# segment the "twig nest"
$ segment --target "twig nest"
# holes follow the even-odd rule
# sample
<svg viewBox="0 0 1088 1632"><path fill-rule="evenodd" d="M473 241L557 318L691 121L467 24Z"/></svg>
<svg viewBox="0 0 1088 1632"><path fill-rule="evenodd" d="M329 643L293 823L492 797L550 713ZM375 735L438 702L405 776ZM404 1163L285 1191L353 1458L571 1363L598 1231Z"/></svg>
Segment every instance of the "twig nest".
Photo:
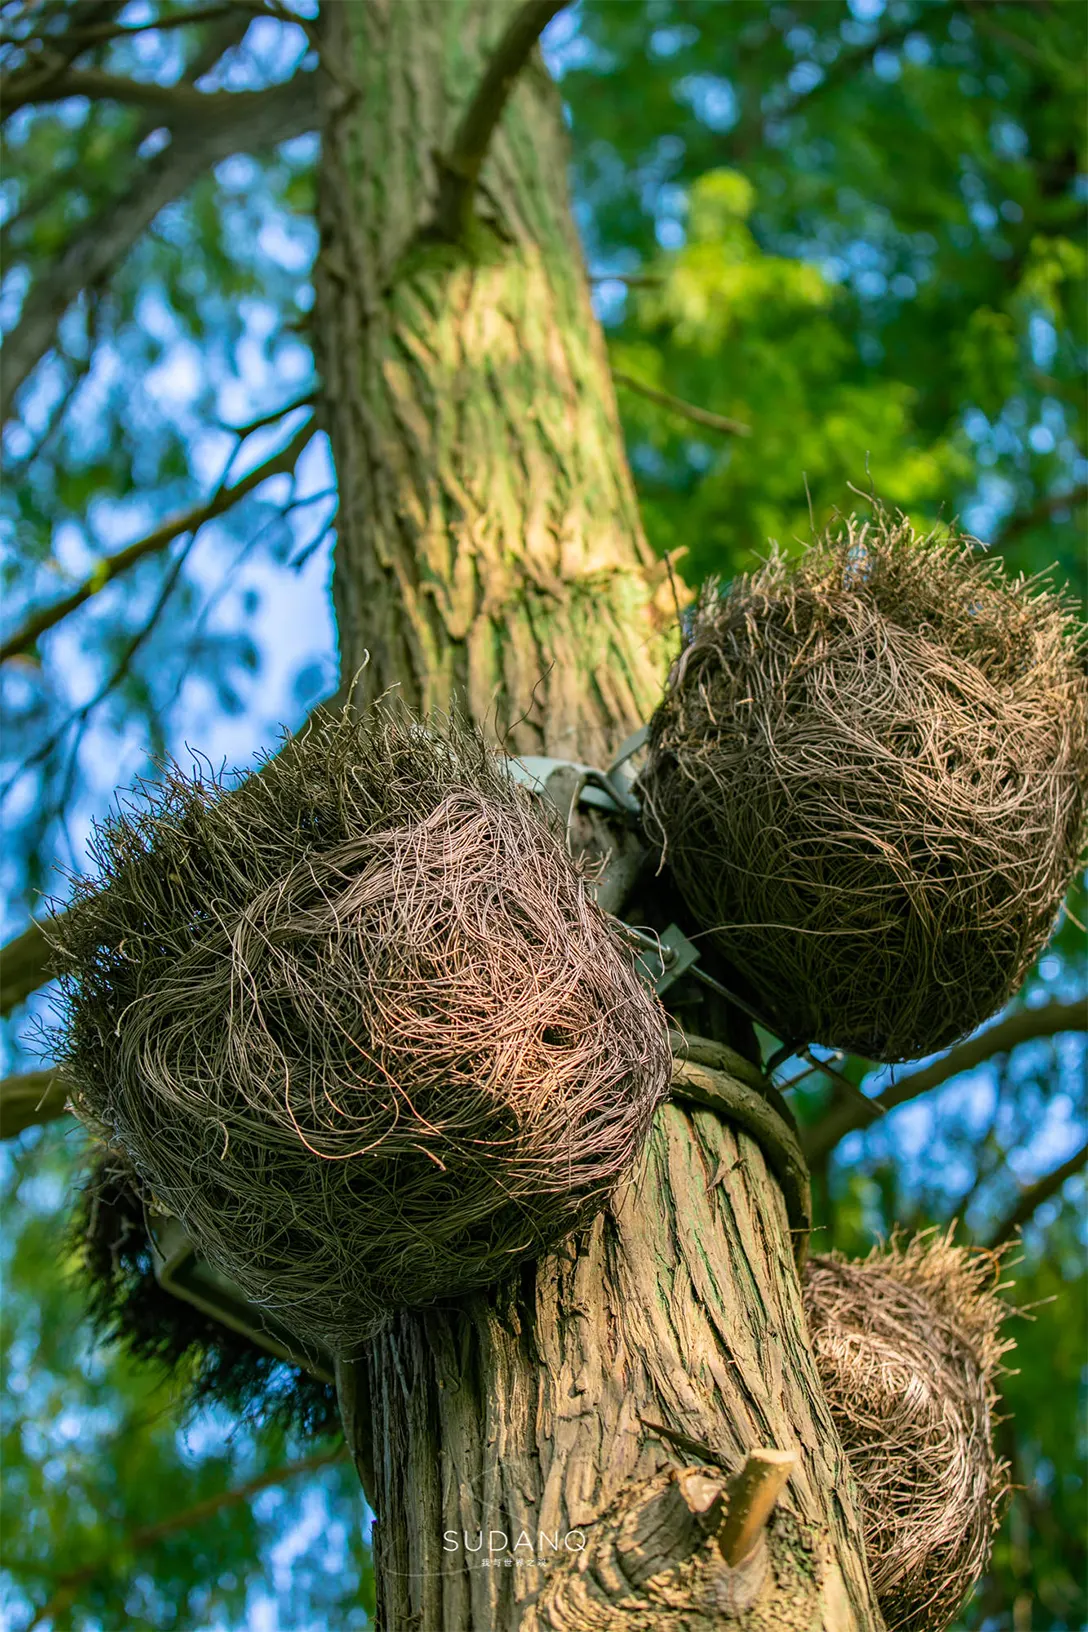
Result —
<svg viewBox="0 0 1088 1632"><path fill-rule="evenodd" d="M154 1204L177 1216L207 1258L297 1332L345 1355L376 1330L391 1309L453 1296L496 1280L594 1215L631 1165L671 1077L665 1017L542 809L507 779L479 736L457 723L435 730L384 710L327 718L235 787L170 771L145 808L122 810L95 833L100 879L78 883L72 908L55 926L63 993L59 1046L77 1110L132 1167Z"/></svg>
<svg viewBox="0 0 1088 1632"><path fill-rule="evenodd" d="M998 1295L999 1255L953 1246L951 1229L946 1235L924 1234L905 1247L896 1242L859 1263L815 1256L805 1271L804 1299L819 1376L860 1493L869 1568L888 1632L944 1632L985 1569L1007 1482L991 1442L1000 1358L1013 1345L999 1335L1008 1307Z"/></svg>
<svg viewBox="0 0 1088 1632"><path fill-rule="evenodd" d="M693 914L749 981L781 1035L888 1061L924 1056L973 1030L1013 995L1050 933L1082 848L1088 772L1088 703L1083 640L1067 600L1034 581L1009 580L963 538L918 537L906 522L880 514L873 524L848 523L791 563L775 554L760 570L705 594L652 726L651 755L641 783L647 822Z"/></svg>

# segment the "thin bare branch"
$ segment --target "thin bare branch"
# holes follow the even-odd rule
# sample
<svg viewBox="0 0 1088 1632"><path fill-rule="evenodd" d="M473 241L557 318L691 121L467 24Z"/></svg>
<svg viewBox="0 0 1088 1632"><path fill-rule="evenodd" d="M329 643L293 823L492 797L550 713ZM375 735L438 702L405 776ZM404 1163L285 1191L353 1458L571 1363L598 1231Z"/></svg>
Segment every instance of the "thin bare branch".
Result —
<svg viewBox="0 0 1088 1632"><path fill-rule="evenodd" d="M1088 1029L1088 1015L1084 1001L1050 1003L1038 1008L1020 1009L949 1051L928 1065L881 1089L880 1094L885 1109L889 1111L940 1086L960 1073L972 1070L996 1055L1006 1053L1026 1041ZM804 1152L811 1163L829 1153L842 1138L865 1124L865 1112L850 1102L834 1106L821 1122L803 1132Z"/></svg>
<svg viewBox="0 0 1088 1632"><path fill-rule="evenodd" d="M848 82L871 65L875 57L884 51L894 51L919 24L912 18L890 28L873 40L855 49L842 51L835 60L824 68L820 79L812 87L791 95L773 110L772 117L777 120L790 117L799 112L807 113L813 103ZM748 158L760 144L765 132L765 110L761 102L751 116L744 119L729 147L729 161L735 165Z"/></svg>
<svg viewBox="0 0 1088 1632"><path fill-rule="evenodd" d="M27 51L27 59L17 68L0 80L0 109L5 120L26 103L28 97L45 88L66 70L71 62L88 49L90 43L69 28L52 36L30 35L24 40L5 42ZM122 7L120 0L86 0L82 11L87 27L108 26Z"/></svg>
<svg viewBox="0 0 1088 1632"><path fill-rule="evenodd" d="M135 657L153 633L177 584L194 543L194 535L190 534L168 568L150 615L126 644L117 663L89 701L74 710L21 764L0 790L0 801L6 798L18 781L32 768L46 761L58 749L73 727L78 727L77 735L68 755L68 768L65 780L67 797L73 784L80 745L87 723L94 712L129 674Z"/></svg>
<svg viewBox="0 0 1088 1632"><path fill-rule="evenodd" d="M25 1632L31 1632L47 1621L54 1621L73 1605L80 1588L114 1568L118 1558L127 1558L131 1553L145 1549L178 1532L193 1528L229 1508L241 1505L262 1491L285 1483L306 1474L311 1474L344 1459L348 1453L342 1445L265 1472L244 1484L211 1496L161 1521L133 1529L106 1555L58 1577L51 1597L28 1624Z"/></svg>
<svg viewBox="0 0 1088 1632"><path fill-rule="evenodd" d="M44 1069L10 1076L0 1080L0 1140L12 1139L30 1127L57 1120L66 1114L67 1088L59 1072L53 1069Z"/></svg>
<svg viewBox="0 0 1088 1632"><path fill-rule="evenodd" d="M127 23L83 25L77 24L67 31L66 37L79 44L81 51L117 38L133 37L150 32L157 32L178 27L192 26L226 17L232 13L234 4L227 3L186 9L170 14L160 13L143 23Z"/></svg>
<svg viewBox="0 0 1088 1632"><path fill-rule="evenodd" d="M50 949L48 940L40 923L32 920L26 929L0 949L0 1018L5 1017L50 979ZM278 753L290 755L293 744L303 737L311 722L326 712L334 714L351 702L355 682L357 675L340 683L334 693L316 704L300 730L285 741Z"/></svg>
<svg viewBox="0 0 1088 1632"><path fill-rule="evenodd" d="M991 1248L995 1248L1010 1240L1034 1215L1041 1206L1059 1192L1067 1180L1083 1170L1088 1163L1088 1142L1086 1142L1064 1162L1034 1183L1023 1188L1015 1205L994 1231L987 1244Z"/></svg>
<svg viewBox="0 0 1088 1632"><path fill-rule="evenodd" d="M10 482L19 479L53 442L68 410L92 367L97 336L97 298L92 290L88 296L87 342L85 356L75 358L58 347L58 355L68 370L68 377L61 395L49 411L47 419L39 434L26 452L20 458L4 461L0 466L0 474ZM4 258L0 249L0 264Z"/></svg>
<svg viewBox="0 0 1088 1632"><path fill-rule="evenodd" d="M65 597L33 613L13 635L0 646L0 663L30 650L41 636L146 557L161 550L182 534L197 531L208 522L228 510L246 494L272 476L292 469L313 433L313 426L308 421L288 444L229 488L221 488L210 501L172 518L150 533L100 561L90 575Z"/></svg>
<svg viewBox="0 0 1088 1632"><path fill-rule="evenodd" d="M751 434L751 426L694 405L649 385L621 371L613 370L613 378L617 383L680 416L707 428L723 434L747 436Z"/></svg>
<svg viewBox="0 0 1088 1632"><path fill-rule="evenodd" d="M1050 72L1057 66L1049 55L1040 50L1031 39L1013 30L1003 27L989 15L989 8L976 0L965 0L966 8L977 31L997 40L1002 44L1023 56L1038 67ZM1030 7L1025 8L1029 13L1034 8Z"/></svg>
<svg viewBox="0 0 1088 1632"><path fill-rule="evenodd" d="M129 188L74 234L53 266L29 291L19 322L4 341L0 420L8 419L16 391L51 345L58 322L82 289L101 286L165 205L181 195L215 164L235 152L264 148L313 129L318 121L313 73L300 73L288 82L257 92L217 93L201 100L207 104L204 117L177 131L172 142L149 162Z"/></svg>
<svg viewBox="0 0 1088 1632"><path fill-rule="evenodd" d="M252 16L237 4L229 8L210 8L207 12L187 14L185 22L196 23L201 17L208 21L219 18L215 25L198 33L195 50L178 83L187 86L192 86L215 67L227 50L241 42L252 21ZM17 210L0 227L0 261L10 266L13 256L12 247L16 230L40 209L73 185L79 163L51 173L44 185L32 190ZM132 132L131 152L134 157L145 137L163 121L148 113ZM141 27L121 31L134 33L143 32ZM93 118L98 109L91 109Z"/></svg>
<svg viewBox="0 0 1088 1632"><path fill-rule="evenodd" d="M143 81L97 69L68 68L54 75L38 90L28 90L22 95L20 105L39 105L83 96L91 100L107 100L150 109L156 114L156 123L168 126L208 117L217 118L227 111L227 104L236 102L239 96L259 93L238 93L225 90L202 92L185 83L163 84L153 81Z"/></svg>
<svg viewBox="0 0 1088 1632"><path fill-rule="evenodd" d="M1014 513L999 530L996 537L992 542L992 547L1004 547L1027 531L1050 520L1055 513L1064 510L1074 511L1083 506L1088 499L1088 484L1081 484L1065 493L1047 495L1030 508Z"/></svg>
<svg viewBox="0 0 1088 1632"><path fill-rule="evenodd" d="M241 7L232 4L217 14L213 7L205 15L205 20L212 25L198 33L193 54L187 63L179 84L194 85L215 67L225 53L242 42L252 20ZM194 12L188 20L195 21L198 14ZM144 129L152 128L150 119Z"/></svg>
<svg viewBox="0 0 1088 1632"><path fill-rule="evenodd" d="M475 189L493 134L519 75L545 27L568 0L526 0L508 24L463 115L449 152L441 157L439 193L433 229L440 236L455 242L462 237L471 219Z"/></svg>
<svg viewBox="0 0 1088 1632"><path fill-rule="evenodd" d="M618 273L589 274L588 278L589 284L598 285L611 282L618 282L630 288L651 287L659 287L667 281L663 274L639 273L632 274Z"/></svg>

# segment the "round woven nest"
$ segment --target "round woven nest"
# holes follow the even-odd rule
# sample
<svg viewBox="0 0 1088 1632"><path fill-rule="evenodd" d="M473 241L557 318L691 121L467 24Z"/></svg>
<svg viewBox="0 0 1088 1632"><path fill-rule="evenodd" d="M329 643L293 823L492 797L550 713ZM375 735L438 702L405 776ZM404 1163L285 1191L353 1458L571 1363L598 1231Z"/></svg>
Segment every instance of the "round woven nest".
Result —
<svg viewBox="0 0 1088 1632"><path fill-rule="evenodd" d="M1001 1357L1013 1345L999 1335L1008 1307L998 1293L999 1262L996 1254L954 1246L951 1231L944 1235L928 1233L903 1246L896 1242L859 1263L814 1256L805 1271L804 1300L817 1367L835 1424L860 1492L869 1568L888 1632L944 1632L985 1569L1007 1484L1005 1466L996 1459L991 1439Z"/></svg>
<svg viewBox="0 0 1088 1632"><path fill-rule="evenodd" d="M907 522L880 514L872 524L847 523L792 563L775 554L760 570L705 593L651 729L649 762L640 782L648 826L693 913L751 984L776 1030L791 1041L814 1041L884 1061L916 1058L943 1048L979 1025L1011 997L1050 934L1082 849L1088 773L1088 703L1083 636L1067 600L1035 581L1009 580L967 540L916 536Z"/></svg>
<svg viewBox="0 0 1088 1632"><path fill-rule="evenodd" d="M665 1017L538 802L509 781L480 737L456 722L431 729L385 709L326 718L236 786L170 771L142 807L123 809L95 833L99 879L78 883L72 907L54 926L63 993L58 1046L78 1112L133 1168L151 1205L177 1216L208 1259L299 1333L349 1354L398 1306L420 1305L492 1282L591 1218L632 1165L671 1073Z"/></svg>

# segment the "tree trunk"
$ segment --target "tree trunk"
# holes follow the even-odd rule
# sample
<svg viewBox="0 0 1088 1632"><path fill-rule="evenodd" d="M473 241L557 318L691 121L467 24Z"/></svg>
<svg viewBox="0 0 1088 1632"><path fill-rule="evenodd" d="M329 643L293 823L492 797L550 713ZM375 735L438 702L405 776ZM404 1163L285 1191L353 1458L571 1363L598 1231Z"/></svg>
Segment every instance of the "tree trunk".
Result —
<svg viewBox="0 0 1088 1632"><path fill-rule="evenodd" d="M513 9L508 0L355 0L326 6L322 22L328 77L315 330L340 493L335 590L345 675L357 671L363 698L395 684L414 707L459 705L518 750L602 761L658 700L672 600L640 531L601 333L593 316L567 196L565 135L559 99L538 60L523 73L493 141L467 247L427 235L437 193L437 160ZM671 1104L659 1111L639 1175L593 1227L495 1293L399 1318L340 1379L353 1447L374 1505L380 1624L391 1632L503 1632L513 1628L705 1628L739 1616L747 1628L879 1629L852 1487L809 1351L785 1205L758 1144L711 1111ZM724 1480L756 1445L798 1450L801 1462L776 1509L765 1546L731 1569L714 1540L730 1498Z"/></svg>
<svg viewBox="0 0 1088 1632"><path fill-rule="evenodd" d="M340 493L335 594L345 677L367 660L362 694L372 696L395 684L414 707L446 707L455 699L518 750L597 759L646 717L660 693L664 631L672 620L667 580L645 545L622 446L603 340L594 318L566 194L567 151L558 98L539 60L528 67L493 143L470 246L460 249L425 237L437 192L436 157L513 6L497 0L366 0L325 8L329 57L360 89L355 100L341 83L330 86L321 180L316 338Z"/></svg>

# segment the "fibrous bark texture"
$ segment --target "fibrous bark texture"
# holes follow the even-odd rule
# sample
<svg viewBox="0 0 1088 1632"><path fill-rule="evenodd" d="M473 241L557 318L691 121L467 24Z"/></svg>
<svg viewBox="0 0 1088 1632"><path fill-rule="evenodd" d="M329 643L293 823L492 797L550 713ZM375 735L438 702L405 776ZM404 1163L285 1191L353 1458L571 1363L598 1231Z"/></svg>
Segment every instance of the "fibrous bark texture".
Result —
<svg viewBox="0 0 1088 1632"><path fill-rule="evenodd" d="M399 1316L338 1379L356 1459L374 1506L380 1625L392 1632L541 1632L557 1628L704 1628L734 1619L740 1627L872 1632L881 1625L869 1583L850 1479L809 1352L786 1205L757 1143L712 1110L669 1104L658 1111L639 1173L590 1228L495 1291ZM394 684L414 707L459 704L516 750L602 761L659 700L672 596L640 533L601 335L593 316L567 197L562 109L539 61L529 65L509 102L484 168L470 241L453 245L430 233L441 153L515 4L509 0L356 0L324 8L328 78L315 329L341 497L335 586L344 671L364 699ZM778 1505L757 1560L730 1576L713 1538L728 1479L755 1445L799 1452L800 1463Z"/></svg>
<svg viewBox="0 0 1088 1632"><path fill-rule="evenodd" d="M706 1473L738 1469L756 1444L798 1450L801 1461L770 1527L772 1567L754 1604L737 1612L740 1626L844 1631L881 1625L871 1597L848 1471L827 1410L809 1349L785 1208L756 1143L726 1127L713 1112L669 1106L659 1111L643 1168L617 1204L589 1230L497 1294L479 1296L458 1307L404 1315L371 1348L367 1363L375 1454L376 1553L384 1627L470 1632L492 1628L707 1628L730 1614L714 1595L719 1570L698 1527L648 1522L637 1567L592 1568L635 1504L654 1496L653 1477L691 1462L691 1446L706 1446Z"/></svg>
<svg viewBox="0 0 1088 1632"><path fill-rule="evenodd" d="M566 191L566 139L555 89L537 60L528 67L503 116L477 197L478 221L467 246L452 246L427 235L438 191L437 159L512 9L507 0L369 0L326 8L327 55L359 89L355 100L342 82L330 88L322 169L316 339L340 492L335 590L345 676L369 658L359 691L372 697L394 683L412 705L445 707L455 699L517 750L598 759L647 716L661 693L662 634L672 606L662 568L647 551L625 462L602 337L592 312Z"/></svg>

